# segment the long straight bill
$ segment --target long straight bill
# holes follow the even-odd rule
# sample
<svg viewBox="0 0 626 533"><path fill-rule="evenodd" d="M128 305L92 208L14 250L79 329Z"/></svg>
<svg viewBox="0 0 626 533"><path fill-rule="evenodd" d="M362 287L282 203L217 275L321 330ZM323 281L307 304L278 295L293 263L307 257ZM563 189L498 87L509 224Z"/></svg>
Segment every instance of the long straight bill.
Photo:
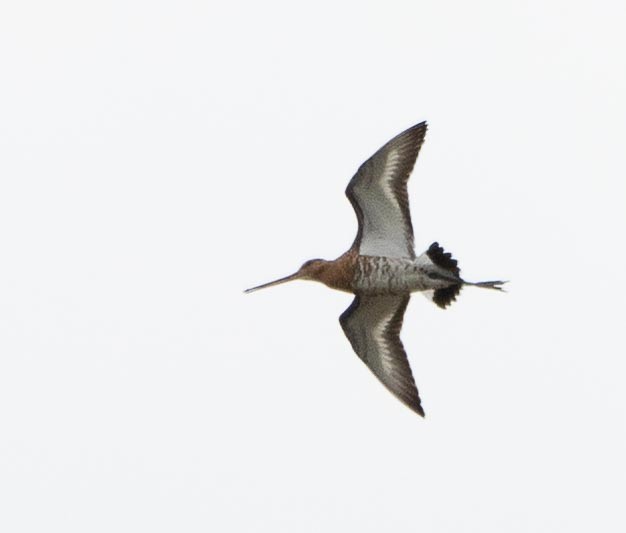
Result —
<svg viewBox="0 0 626 533"><path fill-rule="evenodd" d="M274 286L294 280L299 279L299 274L298 272L289 276L267 283L248 289L243 292L248 293L273 286Z"/></svg>

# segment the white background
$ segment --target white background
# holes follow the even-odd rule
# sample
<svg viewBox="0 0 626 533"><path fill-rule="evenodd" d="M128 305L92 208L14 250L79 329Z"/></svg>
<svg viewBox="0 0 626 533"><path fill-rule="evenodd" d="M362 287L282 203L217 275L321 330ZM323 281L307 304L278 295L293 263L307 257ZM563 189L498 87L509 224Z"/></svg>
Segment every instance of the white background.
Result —
<svg viewBox="0 0 626 533"><path fill-rule="evenodd" d="M622 1L535 1L168 2L4 1L0 10L0 528L4 532L346 532L625 532L626 416L624 317L626 162L626 4ZM458 258L466 279L510 279L508 294L467 289L445 313L417 294L406 313L403 337L428 416L423 421L388 394L353 353L337 322L352 297L303 281L246 296L242 289L293 272L306 258L335 258L351 244L357 224L343 190L357 167L390 137L426 118L431 126L409 187L418 253L436 239Z"/></svg>

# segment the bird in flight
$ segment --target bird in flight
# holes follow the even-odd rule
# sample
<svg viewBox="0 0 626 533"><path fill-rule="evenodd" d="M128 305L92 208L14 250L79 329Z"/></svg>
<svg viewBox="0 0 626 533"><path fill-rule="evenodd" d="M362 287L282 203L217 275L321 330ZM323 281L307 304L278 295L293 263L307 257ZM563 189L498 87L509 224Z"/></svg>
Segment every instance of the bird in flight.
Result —
<svg viewBox="0 0 626 533"><path fill-rule="evenodd" d="M390 392L417 414L424 416L424 411L400 335L404 315L412 292L422 292L437 305L444 309L454 301L463 287L469 285L502 291L503 281L467 282L461 278L457 261L436 242L418 257L414 251L414 237L408 201L407 183L426 134L427 124L422 122L397 135L383 146L359 168L346 189L346 194L356 213L358 224L357 235L350 249L335 260L314 259L307 261L292 275L246 290L250 292L298 279L318 281L334 289L355 294L355 298L339 319L342 328L357 355Z"/></svg>

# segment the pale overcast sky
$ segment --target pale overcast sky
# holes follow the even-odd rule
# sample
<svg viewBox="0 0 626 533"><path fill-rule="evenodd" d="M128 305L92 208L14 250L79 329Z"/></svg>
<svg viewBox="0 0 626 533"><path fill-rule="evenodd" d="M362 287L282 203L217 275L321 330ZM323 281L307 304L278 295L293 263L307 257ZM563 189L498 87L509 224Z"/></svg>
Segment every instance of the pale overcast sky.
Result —
<svg viewBox="0 0 626 533"><path fill-rule="evenodd" d="M4 532L347 532L620 532L626 531L626 345L624 338L626 194L626 4L622 1L427 1L266 2L25 1L0 6L0 530ZM466 279L510 279L508 294L468 289L444 312L417 293L409 304L402 335L428 417L421 419L386 392L354 354L337 321L352 297L304 281L245 296L241 290L292 272L307 258L334 258L351 245L357 222L343 191L358 166L389 138L423 119L431 125L409 186L418 253L436 240L457 257Z"/></svg>

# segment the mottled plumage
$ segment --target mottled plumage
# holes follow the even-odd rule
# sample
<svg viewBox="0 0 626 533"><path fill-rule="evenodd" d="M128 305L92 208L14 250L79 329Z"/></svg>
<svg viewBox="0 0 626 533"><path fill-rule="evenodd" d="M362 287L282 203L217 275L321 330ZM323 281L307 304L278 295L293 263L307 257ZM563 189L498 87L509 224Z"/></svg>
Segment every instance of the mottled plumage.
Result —
<svg viewBox="0 0 626 533"><path fill-rule="evenodd" d="M503 282L495 281L472 283L463 280L456 260L435 242L422 254L416 257L413 246L414 237L408 201L407 183L425 136L427 125L423 122L412 127L390 140L359 168L346 189L346 194L356 213L358 224L357 235L350 249L334 261L319 259L307 261L295 274L248 290L252 291L297 279L320 281L331 288L356 294L352 303L340 317L340 323L355 352L387 389L412 410L424 417L424 412L407 357L399 336L405 311L412 292L422 292L441 308L445 308L455 300L464 284L500 290Z"/></svg>

